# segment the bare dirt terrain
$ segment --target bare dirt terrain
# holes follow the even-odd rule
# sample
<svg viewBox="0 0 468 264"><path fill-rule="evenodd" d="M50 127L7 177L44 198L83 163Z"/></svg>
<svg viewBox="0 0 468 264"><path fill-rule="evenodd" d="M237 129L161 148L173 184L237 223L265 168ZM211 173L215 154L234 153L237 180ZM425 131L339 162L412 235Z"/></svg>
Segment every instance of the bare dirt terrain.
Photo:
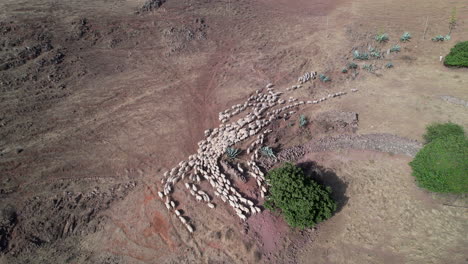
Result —
<svg viewBox="0 0 468 264"><path fill-rule="evenodd" d="M0 263L467 263L468 197L464 196L436 195L417 188L408 163L420 145L426 124L438 121L453 121L468 129L468 71L464 69L447 69L439 60L455 43L468 38L468 6L465 1L285 0L234 1L172 0L147 2L143 0L100 1L2 0L0 4ZM339 210L330 220L306 231L290 230L279 215L264 211L242 223L229 208L220 204L214 211L200 206L181 190L176 190L174 196L192 216L197 229L190 235L157 197L162 173L195 152L205 129L219 126L218 112L242 101L270 81L281 91L290 86L306 71L317 71L332 77L331 83L310 82L290 94L299 98L319 98L336 91L348 91L347 95L315 105L308 105L300 112L311 120L307 128L298 128L298 116L272 124L274 131L267 141L286 158L297 163L325 184L334 188ZM371 45L388 50L405 30L414 36L397 55L393 53L375 62L376 71L342 74L341 70L352 58L352 48L366 48ZM457 8L457 24L448 43L433 43L430 38L448 32L448 21L453 7ZM376 44L372 37L382 30L391 36L388 44ZM245 192L253 195L254 182L238 183ZM389 60L396 66L392 69L382 67Z"/></svg>

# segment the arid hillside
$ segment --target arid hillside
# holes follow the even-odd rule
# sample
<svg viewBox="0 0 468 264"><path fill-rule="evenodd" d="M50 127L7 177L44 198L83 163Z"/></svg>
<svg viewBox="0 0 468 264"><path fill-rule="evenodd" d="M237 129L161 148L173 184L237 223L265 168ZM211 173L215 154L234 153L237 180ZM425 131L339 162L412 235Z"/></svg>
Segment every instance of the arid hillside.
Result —
<svg viewBox="0 0 468 264"><path fill-rule="evenodd" d="M435 195L417 187L408 163L421 147L424 130L429 123L452 121L468 128L468 70L444 67L439 58L446 55L457 41L468 40L468 4L462 0L439 1L433 0L397 1L373 0L227 0L217 1L195 0L97 0L93 1L1 0L0 5L0 263L467 263L468 200L466 195ZM263 210L243 222L228 204L213 196L216 208L212 209L196 202L180 181L172 196L185 215L189 215L195 229L191 234L159 197L165 172L197 152L206 130L222 127L218 113L270 91L280 92L286 104L304 101L290 109L296 112L276 119L263 128L272 130L263 140L277 152L278 161L260 157L257 162L264 172L284 161L294 161L331 188L340 208L331 219L310 230L303 231L290 229L279 215L265 210L254 179L231 178L237 188ZM382 58L365 61L353 60L353 50L381 49ZM318 77L292 89L307 71L328 76L332 81L324 82ZM454 12L456 20L449 42L432 42L431 37L448 34L450 18ZM390 38L387 43L376 43L374 35L386 32ZM401 43L398 38L407 30L413 36L409 42ZM358 70L342 71L351 61L358 64ZM300 114L308 118L308 126L299 127ZM245 152L238 159L243 167L250 158ZM210 192L208 181L201 181L199 187ZM395 44L402 46L399 52L386 52ZM246 150L250 143L242 142L237 147ZM385 67L391 61L393 68Z"/></svg>

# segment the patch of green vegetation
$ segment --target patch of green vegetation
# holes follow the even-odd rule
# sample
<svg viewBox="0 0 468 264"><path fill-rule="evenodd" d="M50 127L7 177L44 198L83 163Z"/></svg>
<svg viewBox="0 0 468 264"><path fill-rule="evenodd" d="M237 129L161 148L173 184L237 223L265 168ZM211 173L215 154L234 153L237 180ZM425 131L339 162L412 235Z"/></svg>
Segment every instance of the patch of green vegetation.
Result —
<svg viewBox="0 0 468 264"><path fill-rule="evenodd" d="M419 186L434 192L447 193L468 193L468 140L464 134L463 129L455 124L448 123L446 124L437 124L429 126L424 137L428 143L418 152L416 156L410 164L417 182Z"/></svg>
<svg viewBox="0 0 468 264"><path fill-rule="evenodd" d="M449 35L444 36L440 35L434 37L433 36L432 41L437 42L449 41L451 38L451 36Z"/></svg>
<svg viewBox="0 0 468 264"><path fill-rule="evenodd" d="M390 50L390 52L400 52L401 48L401 46L397 44L395 45L393 45Z"/></svg>
<svg viewBox="0 0 468 264"><path fill-rule="evenodd" d="M449 122L447 123L437 123L429 125L426 129L426 134L423 135L426 145L434 140L441 138L444 138L450 136L464 136L464 128L459 125Z"/></svg>
<svg viewBox="0 0 468 264"><path fill-rule="evenodd" d="M380 34L378 34L375 36L375 40L380 43L381 43L385 42L389 40L388 34L384 33Z"/></svg>
<svg viewBox="0 0 468 264"><path fill-rule="evenodd" d="M300 127L304 127L308 124L308 120L306 116L304 115L300 115L299 124Z"/></svg>
<svg viewBox="0 0 468 264"><path fill-rule="evenodd" d="M411 38L411 34L408 32L404 32L402 36L400 37L400 41L403 42L408 42Z"/></svg>
<svg viewBox="0 0 468 264"><path fill-rule="evenodd" d="M261 154L264 156L271 158L276 158L276 154L275 156L273 149L271 147L265 146L260 149Z"/></svg>
<svg viewBox="0 0 468 264"><path fill-rule="evenodd" d="M362 67L362 69L367 70L369 72L373 72L374 70L374 66L371 64L364 64Z"/></svg>
<svg viewBox="0 0 468 264"><path fill-rule="evenodd" d="M445 57L444 64L444 65L448 66L461 67L468 67L468 41L464 41L464 42L457 43L451 50L449 54Z"/></svg>
<svg viewBox="0 0 468 264"><path fill-rule="evenodd" d="M239 149L228 147L225 152L226 152L227 156L232 159L236 158L240 153L241 152L240 149Z"/></svg>
<svg viewBox="0 0 468 264"><path fill-rule="evenodd" d="M356 63L352 62L351 62L347 65L348 69L357 69L358 67L358 65Z"/></svg>
<svg viewBox="0 0 468 264"><path fill-rule="evenodd" d="M362 52L362 53L357 50L354 50L353 55L354 59L363 60L368 60L369 58L369 54L364 52Z"/></svg>
<svg viewBox="0 0 468 264"><path fill-rule="evenodd" d="M390 69L388 68L393 68L394 66L392 62L387 62L389 63L385 64L385 68Z"/></svg>
<svg viewBox="0 0 468 264"><path fill-rule="evenodd" d="M324 221L330 218L335 211L337 206L331 197L331 188L319 184L305 175L302 169L290 163L286 163L281 167L271 170L267 175L267 180L270 185L269 194L266 199L265 207L271 210L280 209L287 223L292 227L305 228L313 227L317 223Z"/></svg>
<svg viewBox="0 0 468 264"><path fill-rule="evenodd" d="M344 68L340 71L343 73L347 73L348 71L348 69L346 68Z"/></svg>
<svg viewBox="0 0 468 264"><path fill-rule="evenodd" d="M382 53L378 50L375 48L371 47L369 50L370 52L370 56L373 58L379 59L383 57Z"/></svg>
<svg viewBox="0 0 468 264"><path fill-rule="evenodd" d="M323 82L330 82L331 80L332 79L327 76L323 74L319 74L319 79Z"/></svg>

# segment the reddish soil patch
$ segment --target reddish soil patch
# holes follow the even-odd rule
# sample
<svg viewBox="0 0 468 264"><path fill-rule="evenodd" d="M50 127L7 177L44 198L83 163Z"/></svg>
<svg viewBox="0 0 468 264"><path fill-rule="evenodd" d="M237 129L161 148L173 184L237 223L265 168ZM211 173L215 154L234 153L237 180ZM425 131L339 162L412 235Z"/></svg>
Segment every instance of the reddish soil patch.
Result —
<svg viewBox="0 0 468 264"><path fill-rule="evenodd" d="M274 215L269 211L265 210L262 214L253 216L248 219L247 222L249 224L250 230L254 235L255 238L260 245L266 256L270 256L276 254L282 250L284 246L284 239L288 236L289 232L289 228L287 224L280 215Z"/></svg>

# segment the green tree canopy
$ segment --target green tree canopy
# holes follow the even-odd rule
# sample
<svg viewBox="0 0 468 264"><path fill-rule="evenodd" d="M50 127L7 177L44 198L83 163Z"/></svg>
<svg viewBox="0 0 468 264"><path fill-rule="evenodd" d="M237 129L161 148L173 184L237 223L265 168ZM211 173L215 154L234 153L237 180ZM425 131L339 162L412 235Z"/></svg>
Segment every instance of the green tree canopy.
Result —
<svg viewBox="0 0 468 264"><path fill-rule="evenodd" d="M310 227L331 217L336 208L336 204L331 197L331 188L319 184L305 175L302 169L290 163L286 163L281 167L270 171L267 176L267 181L271 184L265 205L268 209L280 209L287 223L293 227L305 228Z"/></svg>
<svg viewBox="0 0 468 264"><path fill-rule="evenodd" d="M451 50L449 54L445 57L444 64L444 65L448 66L461 67L468 67L468 41L463 41L465 42L460 42L455 45Z"/></svg>
<svg viewBox="0 0 468 264"><path fill-rule="evenodd" d="M420 150L410 164L419 186L435 192L448 193L468 193L468 140L464 134L463 128L455 124L449 123L444 124L436 124L432 125L427 128L427 133L424 137L428 143Z"/></svg>

